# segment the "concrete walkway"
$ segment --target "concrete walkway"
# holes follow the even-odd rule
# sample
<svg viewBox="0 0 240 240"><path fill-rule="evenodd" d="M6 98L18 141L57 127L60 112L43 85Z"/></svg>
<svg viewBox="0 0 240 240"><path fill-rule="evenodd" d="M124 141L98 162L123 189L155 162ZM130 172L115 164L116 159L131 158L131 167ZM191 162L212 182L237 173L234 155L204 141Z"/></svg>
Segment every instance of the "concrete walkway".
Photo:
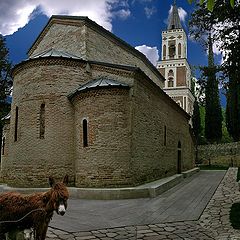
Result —
<svg viewBox="0 0 240 240"><path fill-rule="evenodd" d="M99 239L103 240L114 239L144 239L148 240L163 239L215 239L212 233L211 229L205 229L204 224L200 225L198 220L215 192L226 171L202 171L186 179L176 186L156 198L119 200L92 200L70 199L67 213L62 217L55 215L48 232L48 239Z"/></svg>

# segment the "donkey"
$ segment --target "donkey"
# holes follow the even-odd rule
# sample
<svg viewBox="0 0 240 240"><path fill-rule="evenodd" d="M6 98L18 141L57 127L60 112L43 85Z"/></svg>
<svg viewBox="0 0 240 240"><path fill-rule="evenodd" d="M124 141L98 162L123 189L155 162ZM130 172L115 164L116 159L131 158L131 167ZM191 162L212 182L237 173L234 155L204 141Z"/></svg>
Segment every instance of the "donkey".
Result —
<svg viewBox="0 0 240 240"><path fill-rule="evenodd" d="M68 183L68 176L66 175L62 182L56 182L51 176L49 179L50 190L46 192L27 195L11 192L0 194L0 240L5 239L5 233L10 232L16 229L22 230L27 229L33 228L35 233L35 240L45 240L48 226L50 221L52 218L54 211L58 214L63 216L65 214L67 207L67 201L69 197L69 193L66 186Z"/></svg>

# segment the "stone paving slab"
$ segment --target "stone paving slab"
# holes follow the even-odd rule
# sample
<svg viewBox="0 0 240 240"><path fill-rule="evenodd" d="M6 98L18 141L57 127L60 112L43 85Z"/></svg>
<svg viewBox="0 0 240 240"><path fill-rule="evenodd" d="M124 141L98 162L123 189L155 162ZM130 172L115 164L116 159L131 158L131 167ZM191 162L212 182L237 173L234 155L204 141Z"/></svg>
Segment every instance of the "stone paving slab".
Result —
<svg viewBox="0 0 240 240"><path fill-rule="evenodd" d="M171 189L156 198L133 199L121 200L94 200L72 199L69 200L69 206L66 214L62 217L55 215L51 224L52 227L69 232L74 232L95 230L107 228L114 228L118 227L140 225L171 222L176 221L189 221L198 220L201 214L217 188L225 173L225 171L202 171L186 179Z"/></svg>
<svg viewBox="0 0 240 240"><path fill-rule="evenodd" d="M153 224L149 225L133 226L122 227L110 229L103 229L91 231L72 233L68 233L61 231L55 229L49 228L47 240L60 239L67 239L84 240L93 239L108 240L112 239L119 240L157 240L172 239L199 240L203 240L214 239L211 232L207 231L194 221L187 222L182 222Z"/></svg>

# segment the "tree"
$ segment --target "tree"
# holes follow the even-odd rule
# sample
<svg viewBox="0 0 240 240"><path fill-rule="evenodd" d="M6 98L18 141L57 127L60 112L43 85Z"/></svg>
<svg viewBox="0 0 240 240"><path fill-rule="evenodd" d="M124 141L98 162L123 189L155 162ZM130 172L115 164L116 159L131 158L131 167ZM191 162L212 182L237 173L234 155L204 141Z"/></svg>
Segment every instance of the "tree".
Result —
<svg viewBox="0 0 240 240"><path fill-rule="evenodd" d="M213 11L213 10L216 0L208 0L206 1L207 7L207 8L209 11ZM235 0L229 0L229 4L230 4L232 8L234 8L235 2ZM199 2L201 5L205 3L205 1L203 0L199 0ZM188 0L188 1L190 4L194 1L195 3L195 0Z"/></svg>
<svg viewBox="0 0 240 240"><path fill-rule="evenodd" d="M1 150L2 138L2 130L4 123L2 119L10 110L10 105L7 101L7 95L9 94L11 86L12 86L12 81L10 75L11 67L11 63L9 62L8 55L8 50L6 47L5 40L0 34L0 148ZM1 158L1 153L0 156Z"/></svg>
<svg viewBox="0 0 240 240"><path fill-rule="evenodd" d="M216 76L216 68L214 64L214 61L212 45L212 39L210 35L209 37L209 43L208 41L209 46L208 51L209 51L208 56L208 66L205 70L205 76L207 76L207 80L205 92L206 97L205 102L206 113L205 118L205 136L208 141L212 143L214 142L218 142L221 140L222 136L222 114L219 97L218 82Z"/></svg>
<svg viewBox="0 0 240 240"><path fill-rule="evenodd" d="M197 142L198 145L201 131L201 121L200 114L199 105L197 99L196 99L193 106L194 107L193 112L192 121L193 127L193 131L195 135Z"/></svg>
<svg viewBox="0 0 240 240"><path fill-rule="evenodd" d="M214 64L213 43L213 38L212 33L217 20L214 17L214 13L208 11L204 5L198 5L198 8L194 12L190 21L190 35L196 40L200 42L204 49L208 51L208 66L201 68L204 76L205 81L203 82L203 86L205 89L205 106L206 110L205 121L205 136L208 141L212 143L220 141L222 136L222 115L219 97L218 88L218 81L216 77L217 69Z"/></svg>
<svg viewBox="0 0 240 240"><path fill-rule="evenodd" d="M240 41L239 37L240 33L240 13L240 2L235 2L234 9L229 3L225 5L222 1L218 1L215 6L218 9L215 12L215 18L218 19L218 24L216 25L216 29L214 37L219 43L219 47L223 53L224 59L222 66L222 70L227 81L226 87L227 89L227 100L226 119L226 123L228 131L234 141L240 141L240 76Z"/></svg>

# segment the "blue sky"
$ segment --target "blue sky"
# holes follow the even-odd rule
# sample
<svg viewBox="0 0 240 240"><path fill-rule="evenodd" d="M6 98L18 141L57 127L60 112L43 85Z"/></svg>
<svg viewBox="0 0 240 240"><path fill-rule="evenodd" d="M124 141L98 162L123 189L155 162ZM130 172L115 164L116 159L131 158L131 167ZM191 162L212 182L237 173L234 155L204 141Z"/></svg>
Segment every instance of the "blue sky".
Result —
<svg viewBox="0 0 240 240"><path fill-rule="evenodd" d="M46 24L50 16L54 14L58 14L87 16L119 37L131 45L144 53L154 64L161 53L161 31L166 30L168 16L173 0L81 0L12 0L1 0L0 5L0 33L6 37L6 42L10 52L10 60L16 64L27 58L27 51ZM188 60L191 65L199 66L207 64L207 55L199 44L189 39L188 42ZM182 23L188 35L188 21L190 16L194 9L194 4L189 5L187 0L176 0ZM216 61L221 62L221 56L216 54Z"/></svg>

